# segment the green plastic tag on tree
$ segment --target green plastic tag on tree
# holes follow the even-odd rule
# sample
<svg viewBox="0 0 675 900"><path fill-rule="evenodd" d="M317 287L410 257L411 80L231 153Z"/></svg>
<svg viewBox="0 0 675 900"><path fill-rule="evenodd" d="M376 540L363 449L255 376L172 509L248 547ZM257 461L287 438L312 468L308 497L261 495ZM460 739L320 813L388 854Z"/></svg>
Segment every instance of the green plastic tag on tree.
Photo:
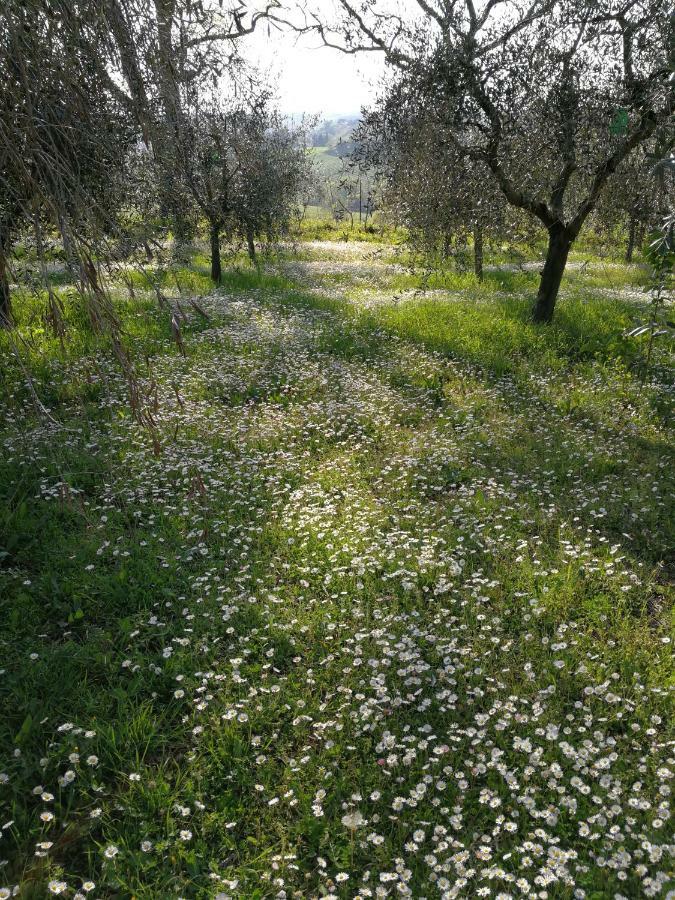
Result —
<svg viewBox="0 0 675 900"><path fill-rule="evenodd" d="M610 133L618 135L626 133L628 126L628 111L625 109L618 109L615 114L610 125Z"/></svg>

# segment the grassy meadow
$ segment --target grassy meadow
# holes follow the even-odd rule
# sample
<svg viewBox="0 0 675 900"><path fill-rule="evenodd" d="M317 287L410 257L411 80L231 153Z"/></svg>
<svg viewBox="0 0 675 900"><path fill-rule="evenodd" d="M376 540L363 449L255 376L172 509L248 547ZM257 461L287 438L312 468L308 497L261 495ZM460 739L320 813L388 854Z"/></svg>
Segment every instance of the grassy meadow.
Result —
<svg viewBox="0 0 675 900"><path fill-rule="evenodd" d="M127 383L105 339L94 334L64 283L58 287L70 329L65 343L52 335L30 297L16 298L17 335L0 337L0 898L270 898L628 898L673 896L673 579L674 569L673 366L665 344L644 368L644 343L624 335L645 317L647 269L582 253L573 258L553 325L537 328L528 321L538 273L495 255L481 284L468 272L412 270L404 251L370 232L365 241L326 241L317 224L307 223L303 241L270 257L258 271L239 259L213 291L204 256L161 278L173 305L182 289L184 356L173 339L170 317L138 277L133 300L122 283L110 286L155 434L134 422Z"/></svg>

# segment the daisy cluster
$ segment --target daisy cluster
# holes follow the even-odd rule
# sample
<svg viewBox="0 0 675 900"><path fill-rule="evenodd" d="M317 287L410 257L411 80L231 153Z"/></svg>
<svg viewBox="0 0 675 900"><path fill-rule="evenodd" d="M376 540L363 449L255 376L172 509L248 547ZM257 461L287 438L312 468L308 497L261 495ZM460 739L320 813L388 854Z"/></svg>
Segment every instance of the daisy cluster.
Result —
<svg viewBox="0 0 675 900"><path fill-rule="evenodd" d="M673 787L672 664L659 559L667 558L667 522L673 507L672 465L665 431L636 387L622 385L621 408L607 408L618 382L603 370L532 372L528 378L500 375L283 292L263 289L201 298L210 320L194 315L186 331L187 358L174 353L168 337L156 338L143 392L152 398L161 454L129 414L125 383L108 357L85 355L67 366L53 360L44 376L54 420L38 422L26 411L28 389L19 369L3 400L0 420L7 478L52 536L35 568L11 546L0 589L13 599L2 640L1 697L10 715L0 746L0 899L12 896L231 898L610 898L665 897L674 889L671 796ZM58 534L81 535L67 554ZM584 401L565 408L571 391Z"/></svg>

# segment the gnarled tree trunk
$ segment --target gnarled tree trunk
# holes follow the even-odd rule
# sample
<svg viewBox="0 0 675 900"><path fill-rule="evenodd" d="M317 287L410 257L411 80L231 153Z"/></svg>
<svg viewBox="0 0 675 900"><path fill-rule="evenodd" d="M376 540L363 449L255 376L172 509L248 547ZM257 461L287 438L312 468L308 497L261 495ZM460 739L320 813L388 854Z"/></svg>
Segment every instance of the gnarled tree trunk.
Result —
<svg viewBox="0 0 675 900"><path fill-rule="evenodd" d="M211 220L210 225L211 268L211 278L214 283L219 284L221 280L222 274L220 247L220 222Z"/></svg>
<svg viewBox="0 0 675 900"><path fill-rule="evenodd" d="M547 253L536 301L533 311L533 320L538 323L549 323L552 319L559 290L573 238L567 229L561 225L553 225L549 231L549 239Z"/></svg>

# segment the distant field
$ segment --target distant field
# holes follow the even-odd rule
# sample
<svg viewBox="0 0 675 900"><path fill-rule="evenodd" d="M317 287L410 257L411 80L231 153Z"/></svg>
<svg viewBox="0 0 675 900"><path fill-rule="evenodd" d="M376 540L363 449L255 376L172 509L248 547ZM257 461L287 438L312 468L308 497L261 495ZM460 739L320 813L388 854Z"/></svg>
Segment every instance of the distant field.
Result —
<svg viewBox="0 0 675 900"><path fill-rule="evenodd" d="M330 152L332 148L328 147L311 147L310 154L313 160L320 170L330 175L340 171L343 166L343 161L336 155Z"/></svg>

